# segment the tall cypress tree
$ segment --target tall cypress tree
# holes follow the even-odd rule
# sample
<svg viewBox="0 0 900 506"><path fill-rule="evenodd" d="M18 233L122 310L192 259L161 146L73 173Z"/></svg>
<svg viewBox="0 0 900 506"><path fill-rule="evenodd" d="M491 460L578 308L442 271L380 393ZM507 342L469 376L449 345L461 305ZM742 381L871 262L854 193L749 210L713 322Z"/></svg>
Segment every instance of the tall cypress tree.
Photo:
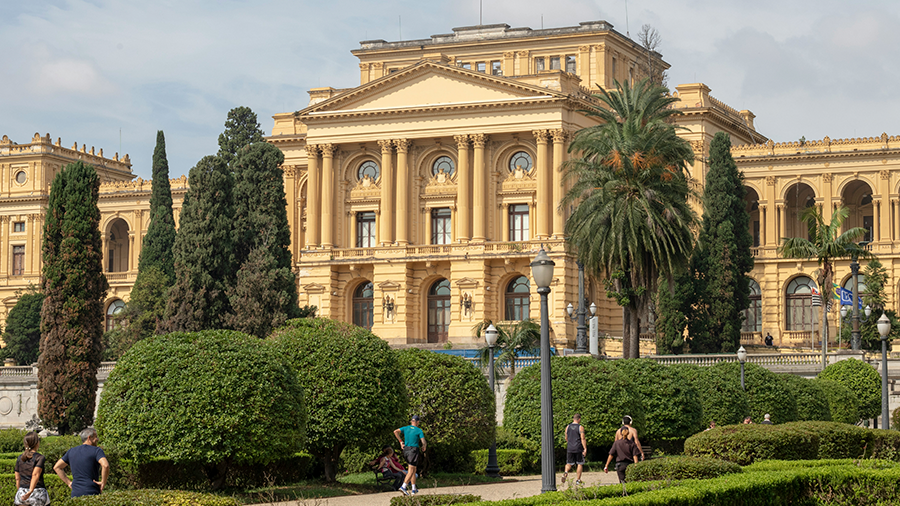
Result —
<svg viewBox="0 0 900 506"><path fill-rule="evenodd" d="M230 310L226 289L233 284L234 272L232 254L232 199L233 177L222 159L215 156L205 156L189 172L189 189L185 197L180 218L180 226L174 246L176 282L170 291L165 320L159 330L170 331L194 331L223 328L225 316Z"/></svg>
<svg viewBox="0 0 900 506"><path fill-rule="evenodd" d="M290 233L286 210L287 204L285 195L281 165L284 159L282 151L267 142L257 142L241 149L233 166L235 181L233 196L234 214L232 240L235 264L239 269L235 284L229 292L233 314L228 318L232 328L263 337L287 318L298 317L296 278L291 270Z"/></svg>
<svg viewBox="0 0 900 506"><path fill-rule="evenodd" d="M45 424L57 427L62 435L83 429L92 424L97 386L97 372L101 357L104 312L103 304L109 285L102 271L102 243L99 229L100 213L98 208L99 178L94 168L80 161L66 166L54 179L49 199L44 231L43 254L44 300L41 317L41 337L38 380L38 412Z"/></svg>
<svg viewBox="0 0 900 506"><path fill-rule="evenodd" d="M743 174L739 172L730 152L731 144L730 137L722 131L714 136L710 147L709 166L703 198L704 211L699 239L691 261L695 293L700 300L694 304L689 325L692 351L701 353L734 352L740 345L740 335L743 318L742 312L749 307L749 279L747 275L753 267L752 238L749 229L749 217L744 199L746 193Z"/></svg>
<svg viewBox="0 0 900 506"><path fill-rule="evenodd" d="M251 144L258 142L264 142L264 134L258 121L257 116L250 108L241 106L229 111L225 124L225 130L218 138L219 150L217 154L230 168L235 161L239 150Z"/></svg>
<svg viewBox="0 0 900 506"><path fill-rule="evenodd" d="M150 203L150 222L147 233L143 240L139 263L139 271L143 272L152 265L158 267L169 279L169 284L174 283L175 276L172 250L175 240L176 233L173 212L173 205L165 143L164 132L160 130L157 134L157 141L152 160L152 189Z"/></svg>

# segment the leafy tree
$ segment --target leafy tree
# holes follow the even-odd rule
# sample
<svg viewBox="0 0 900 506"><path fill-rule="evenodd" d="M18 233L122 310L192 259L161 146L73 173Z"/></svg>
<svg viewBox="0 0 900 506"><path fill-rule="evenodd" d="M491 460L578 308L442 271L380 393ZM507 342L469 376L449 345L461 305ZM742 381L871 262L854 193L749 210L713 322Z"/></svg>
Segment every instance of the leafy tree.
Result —
<svg viewBox="0 0 900 506"><path fill-rule="evenodd" d="M649 24L643 24L641 30L637 37L637 41L645 51L645 57L640 58L638 65L643 74L648 77L653 84L659 85L667 87L667 72L663 65L658 53L658 50L661 44L661 37L658 31Z"/></svg>
<svg viewBox="0 0 900 506"><path fill-rule="evenodd" d="M284 159L281 150L266 142L257 142L241 149L233 165L235 181L233 194L234 212L232 239L235 265L240 268L235 284L227 290L233 313L228 319L234 328L263 337L273 328L280 326L286 319L299 317L295 274L291 271L290 232L286 211L287 205L283 182L283 172L280 166ZM261 309L267 313L263 319L259 313Z"/></svg>
<svg viewBox="0 0 900 506"><path fill-rule="evenodd" d="M173 249L175 260L176 284L170 289L166 311L166 318L160 330L171 331L195 331L221 328L225 326L225 315L231 311L226 289L233 284L234 274L232 252L232 197L233 177L220 157L208 156L202 159L189 172L189 189L185 197L180 218L180 226Z"/></svg>
<svg viewBox="0 0 900 506"><path fill-rule="evenodd" d="M855 395L859 402L858 416L857 421L875 418L881 414L881 378L875 368L861 360L850 358L828 365L823 371L818 374L817 378L835 381L850 389Z"/></svg>
<svg viewBox="0 0 900 506"><path fill-rule="evenodd" d="M152 265L140 271L125 308L119 313L118 318L121 325L105 334L106 346L104 353L104 360L116 361L137 342L153 335L165 318L166 307L168 299L169 279L158 265Z"/></svg>
<svg viewBox="0 0 900 506"><path fill-rule="evenodd" d="M698 300L691 301L691 307L682 309L691 315L688 321L691 351L697 353L735 352L740 345L740 335L744 312L749 306L749 280L747 276L754 264L751 249L753 241L749 231L749 218L744 201L745 191L743 174L739 171L732 157L730 136L720 131L714 137L710 145L709 167L703 197L703 217L698 242L691 259L692 289Z"/></svg>
<svg viewBox="0 0 900 506"><path fill-rule="evenodd" d="M235 161L240 150L245 147L254 143L265 141L263 132L255 114L250 108L241 106L229 111L225 124L225 130L218 138L219 150L217 154L229 168Z"/></svg>
<svg viewBox="0 0 900 506"><path fill-rule="evenodd" d="M294 454L304 447L306 414L303 389L292 369L277 351L266 343L234 331L215 330L192 333L172 333L147 339L135 345L116 365L105 385L98 412L97 428L102 438L119 451L121 456L142 465L160 457L180 463L190 463L203 467L214 488L221 486L231 465L265 464Z"/></svg>
<svg viewBox="0 0 900 506"><path fill-rule="evenodd" d="M720 426L740 423L750 412L747 393L741 389L739 375L735 376L731 371L719 368L681 364L669 366L671 368L680 369L683 377L690 381L699 394L701 403L703 407L703 426L707 426L713 421Z"/></svg>
<svg viewBox="0 0 900 506"><path fill-rule="evenodd" d="M488 448L494 439L496 424L495 398L483 374L461 357L411 348L397 351L397 359L409 396L408 420L412 415L421 415L421 428L426 434L430 466L448 471L465 469L472 450Z"/></svg>
<svg viewBox="0 0 900 506"><path fill-rule="evenodd" d="M658 317L656 323L656 342L657 354L663 355L670 354L682 354L685 343L684 333L690 312L684 308L691 308L690 300L694 297L693 285L688 274L682 272L671 284L664 277L659 280L659 288L657 298Z"/></svg>
<svg viewBox="0 0 900 506"><path fill-rule="evenodd" d="M820 378L817 378L816 381L824 393L828 402L832 422L851 424L856 424L859 420L859 400L855 393L841 383L837 381Z"/></svg>
<svg viewBox="0 0 900 506"><path fill-rule="evenodd" d="M745 363L745 382L747 399L749 411L746 413L758 422L763 420L765 414L770 414L773 422L779 424L796 421L798 416L796 402L793 393L787 386L776 374L762 367L752 363ZM708 368L712 371L736 379L739 386L740 376L740 365L735 362L720 362Z"/></svg>
<svg viewBox="0 0 900 506"><path fill-rule="evenodd" d="M2 358L12 358L20 365L31 365L38 361L41 333L41 308L45 298L44 294L36 291L36 287L30 286L28 292L20 295L16 304L10 311L7 317L6 328L3 334L3 339L6 345L2 351Z"/></svg>
<svg viewBox="0 0 900 506"><path fill-rule="evenodd" d="M831 421L832 419L828 398L819 381L809 379L789 373L778 374L779 377L786 385L796 401L798 421Z"/></svg>
<svg viewBox="0 0 900 506"><path fill-rule="evenodd" d="M825 223L824 215L820 213L818 205L804 209L800 219L807 224L809 239L801 237L795 238L782 238L778 251L785 258L816 258L821 268L816 271L816 281L819 287L833 287L834 264L835 260L855 255L860 258L870 258L872 254L854 242L865 235L867 229L860 227L854 227L842 233L840 232L843 222L849 215L849 210L845 207L840 207L835 210L829 223ZM827 312L823 311L822 333L826 340L828 335ZM859 343L852 343L854 349L858 349Z"/></svg>
<svg viewBox="0 0 900 506"><path fill-rule="evenodd" d="M888 282L888 276L887 271L879 260L873 257L864 268L863 273L865 277L866 287L868 293L863 299L863 306L869 305L874 310L886 308L887 303L887 297L885 287Z"/></svg>
<svg viewBox="0 0 900 506"><path fill-rule="evenodd" d="M407 393L396 355L385 342L366 329L342 322L319 318L311 319L291 319L281 328L275 331L269 339L280 355L292 365L301 383L305 388L308 414L308 451L323 463L326 481L335 481L337 467L342 452L347 445L368 448L388 441L393 430L405 424L408 404Z"/></svg>
<svg viewBox="0 0 900 506"><path fill-rule="evenodd" d="M43 253L43 291L46 297L42 307L38 387L38 414L45 424L56 427L61 434L73 433L92 424L97 386L97 372L101 357L104 314L103 303L109 285L102 271L102 244L99 228L100 212L97 206L100 180L94 168L79 161L63 168L55 177L51 187L44 230Z"/></svg>
<svg viewBox="0 0 900 506"><path fill-rule="evenodd" d="M666 120L682 112L669 106L678 99L666 95L666 89L645 79L634 85L616 83L616 91L601 90L596 97L602 104L586 114L601 121L599 125L577 131L569 151L579 155L565 166L565 179L571 186L560 207L575 206L566 224L567 246L595 277L606 277L613 280L608 292L626 311L625 358L636 358L639 354L639 314L645 314L659 276L670 278L685 264L694 244L691 228L697 220L687 198L690 193L686 176L687 165L693 161L693 153L688 142L677 135L675 127Z"/></svg>
<svg viewBox="0 0 900 506"><path fill-rule="evenodd" d="M495 372L499 372L505 369L509 372L509 378L515 377L516 372L516 360L523 355L529 355L534 356L540 354L540 324L529 318L517 322L499 324L495 326L498 332L497 342L495 346ZM479 361L483 368L488 367L490 349L486 346L479 349ZM482 338L484 330L493 322L485 321L476 325L473 330L478 338Z"/></svg>
<svg viewBox="0 0 900 506"><path fill-rule="evenodd" d="M143 272L151 266L156 266L167 276L169 286L174 283L175 277L174 263L172 253L176 235L171 189L169 179L169 171L165 147L165 140L163 131L157 131L157 142L153 156L153 174L150 204L150 222L147 233L143 240L139 263L139 271ZM141 280L136 280L137 285Z"/></svg>
<svg viewBox="0 0 900 506"><path fill-rule="evenodd" d="M553 384L553 433L556 448L564 448L564 429L575 413L581 414L583 424L590 429L585 431L588 448L612 445L615 431L621 426L621 418L625 415L631 415L635 426L639 429L646 426L646 418L640 394L633 380L610 361L599 361L586 357L572 358L552 357L551 362L551 373ZM540 374L540 363L522 369L509 384L504 409L504 428L511 433L539 444L541 439Z"/></svg>

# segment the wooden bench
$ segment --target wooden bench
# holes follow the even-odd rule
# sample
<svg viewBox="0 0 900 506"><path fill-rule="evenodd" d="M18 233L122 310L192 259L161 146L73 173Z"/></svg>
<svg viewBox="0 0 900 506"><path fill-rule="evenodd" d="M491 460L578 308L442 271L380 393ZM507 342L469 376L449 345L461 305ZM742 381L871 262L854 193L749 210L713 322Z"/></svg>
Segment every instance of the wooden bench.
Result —
<svg viewBox="0 0 900 506"><path fill-rule="evenodd" d="M653 452L653 448L649 445L642 445L641 448L643 455L645 460L652 458Z"/></svg>
<svg viewBox="0 0 900 506"><path fill-rule="evenodd" d="M376 466L373 470L375 477L376 484L380 487L384 489L394 490L393 485L395 478L386 475Z"/></svg>

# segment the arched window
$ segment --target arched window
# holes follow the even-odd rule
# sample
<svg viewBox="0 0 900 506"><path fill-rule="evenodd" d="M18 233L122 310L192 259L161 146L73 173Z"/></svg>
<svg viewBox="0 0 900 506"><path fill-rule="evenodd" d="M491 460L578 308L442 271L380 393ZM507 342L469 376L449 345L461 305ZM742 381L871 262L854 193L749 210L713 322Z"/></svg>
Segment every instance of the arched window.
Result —
<svg viewBox="0 0 900 506"><path fill-rule="evenodd" d="M751 279L750 282L750 294L749 298L750 302L748 309L744 311L744 319L742 331L747 332L761 332L762 321L761 291L760 287L756 281Z"/></svg>
<svg viewBox="0 0 900 506"><path fill-rule="evenodd" d="M786 291L786 330L791 331L812 330L813 316L813 312L811 302L811 294L816 285L810 277L801 276L792 280L789 284Z"/></svg>
<svg viewBox="0 0 900 506"><path fill-rule="evenodd" d="M527 319L530 314L530 285L527 276L520 276L510 281L507 286L505 294L506 301L505 312L505 320L516 321L521 321Z"/></svg>
<svg viewBox="0 0 900 506"><path fill-rule="evenodd" d="M864 274L858 274L858 282L859 298L861 301L868 295L869 295L866 283L866 278ZM843 284L843 289L851 293L853 292L853 277L851 274Z"/></svg>
<svg viewBox="0 0 900 506"><path fill-rule="evenodd" d="M373 282L366 282L360 284L354 292L352 304L353 312L352 318L353 324L371 330L372 330L374 309L373 290Z"/></svg>
<svg viewBox="0 0 900 506"><path fill-rule="evenodd" d="M427 297L427 339L429 343L435 343L446 342L448 339L450 318L450 302L451 288L448 280L444 279L435 282L432 286Z"/></svg>
<svg viewBox="0 0 900 506"><path fill-rule="evenodd" d="M106 331L114 330L118 325L118 316L125 307L125 303L122 300L118 299L109 304L106 314Z"/></svg>
<svg viewBox="0 0 900 506"><path fill-rule="evenodd" d="M362 163L358 170L358 179L361 180L367 176L374 181L377 180L380 174L380 166L374 161L370 160Z"/></svg>
<svg viewBox="0 0 900 506"><path fill-rule="evenodd" d="M452 175L455 171L455 165L453 161L450 157L446 156L441 156L434 161L432 168L432 174L435 175L439 174L442 170L447 176Z"/></svg>
<svg viewBox="0 0 900 506"><path fill-rule="evenodd" d="M514 172L516 169L518 167L527 172L531 170L533 165L532 157L528 153L523 151L515 152L510 159L509 166L510 172Z"/></svg>

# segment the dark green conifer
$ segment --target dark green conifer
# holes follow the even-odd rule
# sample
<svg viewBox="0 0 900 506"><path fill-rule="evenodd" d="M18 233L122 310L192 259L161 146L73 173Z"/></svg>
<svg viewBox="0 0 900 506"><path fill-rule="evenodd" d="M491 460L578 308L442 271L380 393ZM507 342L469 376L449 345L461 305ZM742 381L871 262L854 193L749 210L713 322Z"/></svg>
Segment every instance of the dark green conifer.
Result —
<svg viewBox="0 0 900 506"><path fill-rule="evenodd" d="M258 121L257 116L250 108L241 106L229 111L225 124L225 130L218 138L219 150L217 154L229 167L235 162L238 152L243 148L257 142L264 142L264 134Z"/></svg>
<svg viewBox="0 0 900 506"><path fill-rule="evenodd" d="M152 265L156 266L169 278L169 284L175 283L174 262L172 252L176 234L173 212L173 203L169 177L169 171L165 146L165 140L163 131L157 131L157 142L153 155L153 164L152 189L150 203L150 221L146 235L143 240L139 263L139 271L143 272Z"/></svg>
<svg viewBox="0 0 900 506"><path fill-rule="evenodd" d="M99 178L93 167L80 161L65 167L54 179L49 199L44 230L43 255L44 300L41 318L41 338L38 380L38 412L44 424L56 427L62 435L78 431L92 424L97 386L97 372L101 357L104 313L103 305L109 284L102 272L102 243L99 229L100 213L98 208Z"/></svg>
<svg viewBox="0 0 900 506"><path fill-rule="evenodd" d="M222 159L215 156L205 156L189 172L189 189L185 197L180 218L180 228L175 240L174 249L176 282L169 292L166 319L160 329L164 331L195 331L224 328L224 317L231 310L225 290L233 284L234 275L232 244L232 199L233 177Z"/></svg>
<svg viewBox="0 0 900 506"><path fill-rule="evenodd" d="M34 291L35 287L30 287L29 292L21 295L7 317L6 328L3 334L3 340L6 345L2 351L2 358L12 358L20 365L30 365L38 361L41 332L40 330L42 305L45 297L43 293Z"/></svg>

